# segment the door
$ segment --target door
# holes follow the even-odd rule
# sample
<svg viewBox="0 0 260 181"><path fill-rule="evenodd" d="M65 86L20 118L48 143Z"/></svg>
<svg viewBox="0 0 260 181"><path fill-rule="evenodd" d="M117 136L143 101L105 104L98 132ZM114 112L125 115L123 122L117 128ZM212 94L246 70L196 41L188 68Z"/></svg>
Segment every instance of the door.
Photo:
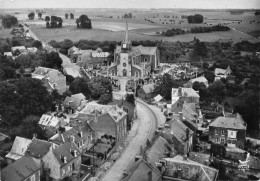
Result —
<svg viewBox="0 0 260 181"><path fill-rule="evenodd" d="M127 72L125 68L123 71L123 76L127 76Z"/></svg>

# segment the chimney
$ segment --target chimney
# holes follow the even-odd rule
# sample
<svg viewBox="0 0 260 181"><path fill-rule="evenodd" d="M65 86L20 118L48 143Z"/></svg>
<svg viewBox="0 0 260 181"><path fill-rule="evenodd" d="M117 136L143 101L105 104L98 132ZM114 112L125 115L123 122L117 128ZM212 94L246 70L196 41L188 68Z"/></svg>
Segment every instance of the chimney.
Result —
<svg viewBox="0 0 260 181"><path fill-rule="evenodd" d="M56 107L55 105L56 108L56 112L59 112L59 107L56 103Z"/></svg>
<svg viewBox="0 0 260 181"><path fill-rule="evenodd" d="M180 121L183 121L183 112L179 112Z"/></svg>
<svg viewBox="0 0 260 181"><path fill-rule="evenodd" d="M64 157L64 163L67 163L67 157Z"/></svg>
<svg viewBox="0 0 260 181"><path fill-rule="evenodd" d="M33 138L37 138L37 133L34 133L33 136Z"/></svg>
<svg viewBox="0 0 260 181"><path fill-rule="evenodd" d="M75 137L74 136L70 136L72 137L72 142L75 142Z"/></svg>
<svg viewBox="0 0 260 181"><path fill-rule="evenodd" d="M152 181L153 180L152 175L152 171L150 170L147 175L148 175L148 181Z"/></svg>
<svg viewBox="0 0 260 181"><path fill-rule="evenodd" d="M186 140L189 141L189 139L190 131L188 127L186 130Z"/></svg>
<svg viewBox="0 0 260 181"><path fill-rule="evenodd" d="M77 157L77 152L78 151L74 150L74 157Z"/></svg>
<svg viewBox="0 0 260 181"><path fill-rule="evenodd" d="M83 136L83 132L81 130L80 135L82 138Z"/></svg>

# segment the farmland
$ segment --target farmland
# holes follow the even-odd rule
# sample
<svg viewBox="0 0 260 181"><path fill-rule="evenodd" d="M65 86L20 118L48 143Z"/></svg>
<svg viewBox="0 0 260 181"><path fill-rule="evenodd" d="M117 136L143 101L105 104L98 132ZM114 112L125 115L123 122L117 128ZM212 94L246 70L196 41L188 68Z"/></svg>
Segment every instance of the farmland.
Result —
<svg viewBox="0 0 260 181"><path fill-rule="evenodd" d="M82 39L102 41L108 40L113 41L121 41L124 36L125 22L127 21L129 25L129 38L132 40L149 40L153 41L157 40L162 41L192 41L196 37L203 41L240 41L242 40L259 41L258 37L260 33L258 30L260 19L260 17L253 14L255 12L246 11L244 14L234 15L227 11L221 10L212 10L208 11L198 10L187 10L183 9L171 10L139 10L99 9L47 9L43 15L43 19L47 15L61 16L63 19L63 28L59 29L49 29L45 28L45 21L41 20L28 20L27 15L29 11L24 11L17 15L18 19L23 21L30 26L30 28L41 39L46 41L55 40L60 41L66 38L76 41ZM194 34L177 35L173 37L168 37L156 36L156 34L173 28L189 29L194 27L215 25L224 23L233 29L231 31L223 32L217 32ZM88 15L92 21L93 30L84 30L76 28L75 20L67 19L63 18L65 13L71 13L71 12L75 14L75 18L77 18L82 14ZM204 16L204 24L189 24L186 19L182 19L182 15L186 16L198 13ZM130 19L122 19L122 14L131 12L134 18Z"/></svg>

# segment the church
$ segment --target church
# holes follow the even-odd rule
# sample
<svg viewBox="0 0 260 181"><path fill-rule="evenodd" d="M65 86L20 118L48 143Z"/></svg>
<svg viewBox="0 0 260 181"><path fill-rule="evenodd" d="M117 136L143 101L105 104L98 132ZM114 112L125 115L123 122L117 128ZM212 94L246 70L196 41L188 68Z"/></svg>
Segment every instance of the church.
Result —
<svg viewBox="0 0 260 181"><path fill-rule="evenodd" d="M145 47L140 45L138 46L132 46L132 42L128 40L128 24L126 23L125 37L123 43L122 41L121 46L117 45L117 46L114 53L114 60L108 68L108 76L117 77L130 77L143 78L143 79L150 76L153 71L154 70L159 67L160 62L160 58L159 51L158 47Z"/></svg>

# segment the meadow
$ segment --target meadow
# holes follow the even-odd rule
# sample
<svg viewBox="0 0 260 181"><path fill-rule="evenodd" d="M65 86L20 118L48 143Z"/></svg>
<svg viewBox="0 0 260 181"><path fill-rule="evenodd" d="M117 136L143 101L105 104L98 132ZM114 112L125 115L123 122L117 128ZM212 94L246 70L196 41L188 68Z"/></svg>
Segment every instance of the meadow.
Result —
<svg viewBox="0 0 260 181"><path fill-rule="evenodd" d="M179 41L192 41L196 37L203 41L238 41L245 40L254 41L259 41L258 37L260 33L258 30L259 26L260 17L253 14L254 12L248 11L240 15L232 15L230 12L221 10L188 10L182 9L172 10L139 10L131 9L127 10L113 9L47 9L43 15L43 19L47 15L61 16L63 19L63 27L60 29L47 29L45 26L45 21L39 20L28 20L27 15L29 11L24 11L17 15L18 19L23 21L30 26L31 30L41 39L47 42L51 40L55 40L60 41L66 38L76 41L83 39L102 41L122 41L124 37L125 23L127 21L129 25L129 36L130 40L140 40ZM172 37L168 37L156 36L157 33L174 28L189 29L194 27L215 25L224 23L228 26L232 28L232 30L227 32L215 32L199 34L189 34L179 35ZM87 14L92 21L93 30L84 30L76 28L75 19L79 17L82 14ZM204 17L204 24L189 24L186 20L181 18L182 15L192 15L195 14L202 14ZM130 19L123 19L121 15L131 12L134 18ZM64 18L65 13L74 13L75 17L73 20ZM151 20L156 23L152 23L144 19Z"/></svg>

